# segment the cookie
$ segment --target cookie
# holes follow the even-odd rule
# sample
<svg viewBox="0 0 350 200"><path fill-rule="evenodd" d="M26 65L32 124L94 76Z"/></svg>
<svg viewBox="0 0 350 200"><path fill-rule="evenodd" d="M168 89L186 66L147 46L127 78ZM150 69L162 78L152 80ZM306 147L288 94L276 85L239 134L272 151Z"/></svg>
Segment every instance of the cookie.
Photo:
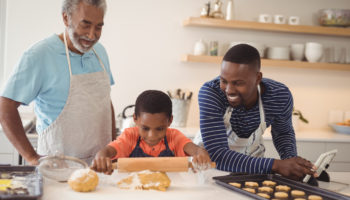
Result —
<svg viewBox="0 0 350 200"><path fill-rule="evenodd" d="M304 197L305 196L305 192L300 190L292 190L291 193L292 197L296 198L299 197Z"/></svg>
<svg viewBox="0 0 350 200"><path fill-rule="evenodd" d="M245 182L245 187L251 188L255 188L259 187L259 184L256 182Z"/></svg>
<svg viewBox="0 0 350 200"><path fill-rule="evenodd" d="M260 187L258 188L258 192L271 194L273 191L274 190L270 187L264 186L265 187Z"/></svg>
<svg viewBox="0 0 350 200"><path fill-rule="evenodd" d="M251 188L241 188L244 190L248 192L253 193L255 194L255 192L256 194L255 189Z"/></svg>
<svg viewBox="0 0 350 200"><path fill-rule="evenodd" d="M240 188L241 188L241 184L236 182L230 182L229 184L235 187Z"/></svg>
<svg viewBox="0 0 350 200"><path fill-rule="evenodd" d="M275 189L278 193L278 191L281 192L289 192L291 188L289 186L285 185L279 185L275 187Z"/></svg>
<svg viewBox="0 0 350 200"><path fill-rule="evenodd" d="M307 200L304 198L296 198L293 200Z"/></svg>
<svg viewBox="0 0 350 200"><path fill-rule="evenodd" d="M274 195L275 198L282 199L287 199L288 197L288 193L284 192L275 192Z"/></svg>
<svg viewBox="0 0 350 200"><path fill-rule="evenodd" d="M270 195L269 195L265 193L257 193L257 195L267 199L270 199Z"/></svg>
<svg viewBox="0 0 350 200"><path fill-rule="evenodd" d="M262 182L263 187L264 186L271 187L275 187L276 186L276 182L268 180L266 180Z"/></svg>
<svg viewBox="0 0 350 200"><path fill-rule="evenodd" d="M309 197L308 195L308 200L321 200L324 199L320 196L316 195L310 195Z"/></svg>

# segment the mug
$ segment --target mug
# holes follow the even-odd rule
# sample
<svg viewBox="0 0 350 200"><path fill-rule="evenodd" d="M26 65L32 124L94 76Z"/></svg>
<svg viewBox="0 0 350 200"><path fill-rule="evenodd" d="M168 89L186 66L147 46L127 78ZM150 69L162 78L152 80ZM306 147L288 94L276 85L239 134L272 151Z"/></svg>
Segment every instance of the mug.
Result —
<svg viewBox="0 0 350 200"><path fill-rule="evenodd" d="M304 59L304 55L305 45L304 44L300 44L296 43L297 44L292 44L290 45L291 55L292 59L298 61L302 61L303 57Z"/></svg>
<svg viewBox="0 0 350 200"><path fill-rule="evenodd" d="M268 14L260 14L259 17L258 21L262 23L272 23L272 16Z"/></svg>
<svg viewBox="0 0 350 200"><path fill-rule="evenodd" d="M291 25L299 25L300 23L300 18L297 16L290 16L288 19L288 24Z"/></svg>
<svg viewBox="0 0 350 200"><path fill-rule="evenodd" d="M277 24L285 24L286 23L286 19L285 16L281 15L274 15L274 23Z"/></svg>

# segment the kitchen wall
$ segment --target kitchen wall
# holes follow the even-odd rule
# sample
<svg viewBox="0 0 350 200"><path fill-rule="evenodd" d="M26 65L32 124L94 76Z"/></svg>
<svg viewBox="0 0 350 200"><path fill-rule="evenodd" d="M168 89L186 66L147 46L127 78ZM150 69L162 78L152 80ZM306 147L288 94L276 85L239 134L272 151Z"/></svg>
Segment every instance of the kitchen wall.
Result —
<svg viewBox="0 0 350 200"><path fill-rule="evenodd" d="M221 46L221 56L224 52L223 47L232 41L250 41L264 43L268 45L282 45L286 46L292 43L313 41L322 43L326 46L350 47L350 38L255 31L189 27L182 27L182 21L191 16L198 16L201 9L208 0L138 0L134 1L108 0L108 9L101 41L109 53L111 66L116 83L112 88L112 99L117 113L120 113L125 106L133 104L138 94L147 89L159 89L164 91L179 88L186 88L195 92L194 98L191 104L188 126L199 126L199 112L196 98L201 85L219 74L220 66L216 64L198 63L184 63L180 61L181 55L193 52L193 44L201 38L207 41L218 40ZM310 123L301 128L327 128L328 110L350 110L350 71L317 70L275 67L262 67L263 76L280 81L288 85L294 96L294 102L296 107L301 110ZM7 16L5 56L5 77L9 75L13 67L20 57L24 50L37 41L54 33L60 33L64 29L60 13L61 0L12 0L7 2L8 10ZM316 12L322 8L350 8L349 0L296 0L292 1L284 0L234 0L236 19L255 21L260 13L281 14L288 16L296 15L301 17L301 25L313 25L317 24Z"/></svg>

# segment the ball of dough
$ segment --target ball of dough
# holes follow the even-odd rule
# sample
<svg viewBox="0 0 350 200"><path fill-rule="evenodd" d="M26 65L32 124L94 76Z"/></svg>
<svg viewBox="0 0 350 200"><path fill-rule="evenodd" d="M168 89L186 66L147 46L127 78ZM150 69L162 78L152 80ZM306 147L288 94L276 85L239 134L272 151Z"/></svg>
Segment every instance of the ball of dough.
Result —
<svg viewBox="0 0 350 200"><path fill-rule="evenodd" d="M88 168L84 169L79 169L73 172L68 181L69 186L75 191L80 192L88 192L94 190L98 184L99 179L98 178L97 174L92 170Z"/></svg>

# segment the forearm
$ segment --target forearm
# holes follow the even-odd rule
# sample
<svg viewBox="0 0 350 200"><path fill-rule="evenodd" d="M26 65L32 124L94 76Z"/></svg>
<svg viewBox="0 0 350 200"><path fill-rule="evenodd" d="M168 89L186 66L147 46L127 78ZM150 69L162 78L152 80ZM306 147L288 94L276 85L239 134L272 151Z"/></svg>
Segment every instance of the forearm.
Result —
<svg viewBox="0 0 350 200"><path fill-rule="evenodd" d="M103 157L112 158L110 159L114 158L117 154L117 152L114 148L110 146L107 146L105 147L96 154L96 157Z"/></svg>
<svg viewBox="0 0 350 200"><path fill-rule="evenodd" d="M25 134L21 119L17 109L18 105L3 97L0 97L0 120L3 130L5 134L9 140L17 150L24 158L27 161L31 164L38 164L37 161L39 159L39 155L35 151L32 146Z"/></svg>
<svg viewBox="0 0 350 200"><path fill-rule="evenodd" d="M195 155L200 147L199 147L193 143L192 142L188 142L184 147L184 149L183 147L185 153L191 156Z"/></svg>
<svg viewBox="0 0 350 200"><path fill-rule="evenodd" d="M274 145L282 160L285 159L297 156L296 141L294 131L291 129L285 129L283 130L288 130L285 132L284 133L282 128L281 130L277 130L274 128L272 128L271 134L272 132L273 141Z"/></svg>

